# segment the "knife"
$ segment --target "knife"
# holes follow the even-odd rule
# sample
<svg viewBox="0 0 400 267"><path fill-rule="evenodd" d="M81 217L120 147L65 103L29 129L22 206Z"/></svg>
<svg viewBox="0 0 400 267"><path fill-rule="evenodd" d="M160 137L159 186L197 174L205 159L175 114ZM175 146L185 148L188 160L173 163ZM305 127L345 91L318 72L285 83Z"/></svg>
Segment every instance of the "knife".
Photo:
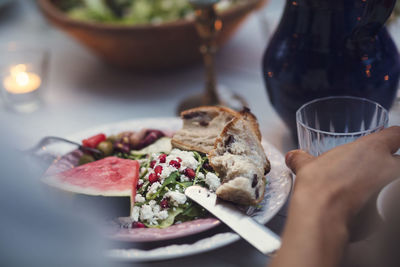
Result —
<svg viewBox="0 0 400 267"><path fill-rule="evenodd" d="M223 222L244 239L264 254L270 256L280 248L281 244L280 237L266 227L258 223L253 219L240 211L232 204L221 200L217 200L216 194L201 186L190 186L185 191L185 195L206 209Z"/></svg>

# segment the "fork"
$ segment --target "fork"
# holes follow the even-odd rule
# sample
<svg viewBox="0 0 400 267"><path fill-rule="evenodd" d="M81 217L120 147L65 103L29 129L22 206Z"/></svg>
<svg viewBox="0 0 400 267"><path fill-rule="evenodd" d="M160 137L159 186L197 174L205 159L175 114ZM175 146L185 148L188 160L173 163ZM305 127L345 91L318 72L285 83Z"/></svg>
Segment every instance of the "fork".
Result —
<svg viewBox="0 0 400 267"><path fill-rule="evenodd" d="M47 145L52 144L58 142L62 142L74 145L78 147L78 149L84 152L88 152L93 153L95 157L102 157L104 153L97 149L85 146L82 145L78 143L64 138L52 136L48 136L43 138L38 142L38 144L33 147L29 149L24 151L30 154L34 154L38 151L41 150L45 150Z"/></svg>

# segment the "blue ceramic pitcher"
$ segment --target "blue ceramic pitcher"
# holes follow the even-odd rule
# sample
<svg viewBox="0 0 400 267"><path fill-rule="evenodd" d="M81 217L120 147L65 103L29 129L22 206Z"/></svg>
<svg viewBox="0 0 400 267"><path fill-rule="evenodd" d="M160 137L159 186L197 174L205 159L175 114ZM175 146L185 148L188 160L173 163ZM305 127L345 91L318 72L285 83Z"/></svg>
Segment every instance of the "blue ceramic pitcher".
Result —
<svg viewBox="0 0 400 267"><path fill-rule="evenodd" d="M363 97L376 101L389 110L396 96L400 74L400 58L396 47L384 25L393 10L396 0L287 0L285 10L278 28L271 40L263 59L263 73L271 103L295 136L296 131L295 112L301 105L315 98L337 95L347 95Z"/></svg>

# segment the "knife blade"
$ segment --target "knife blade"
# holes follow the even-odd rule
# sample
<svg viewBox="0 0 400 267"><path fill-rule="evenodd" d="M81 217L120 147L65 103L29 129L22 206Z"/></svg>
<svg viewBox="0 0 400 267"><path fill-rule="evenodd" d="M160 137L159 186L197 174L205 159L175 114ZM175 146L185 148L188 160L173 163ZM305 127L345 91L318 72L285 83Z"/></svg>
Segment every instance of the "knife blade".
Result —
<svg viewBox="0 0 400 267"><path fill-rule="evenodd" d="M240 211L231 203L217 199L216 194L201 186L190 186L185 191L185 195L206 209L223 222L244 239L265 255L270 255L279 249L281 245L280 237L266 227L260 224L250 217Z"/></svg>

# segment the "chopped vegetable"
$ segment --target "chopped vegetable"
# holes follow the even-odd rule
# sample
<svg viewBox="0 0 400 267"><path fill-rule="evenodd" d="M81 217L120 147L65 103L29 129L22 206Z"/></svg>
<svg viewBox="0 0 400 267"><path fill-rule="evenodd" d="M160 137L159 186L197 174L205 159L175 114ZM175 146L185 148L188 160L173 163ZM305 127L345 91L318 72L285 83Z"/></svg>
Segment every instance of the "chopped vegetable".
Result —
<svg viewBox="0 0 400 267"><path fill-rule="evenodd" d="M194 13L193 9L188 0L61 0L57 5L71 17L71 18L84 21L91 21L105 23L124 24L128 25L147 24L158 24L175 20L193 17ZM221 0L217 5L217 10L225 10L241 0Z"/></svg>
<svg viewBox="0 0 400 267"><path fill-rule="evenodd" d="M98 144L97 149L101 151L102 152L104 156L108 156L112 155L113 151L113 144L109 141L102 141L102 142Z"/></svg>
<svg viewBox="0 0 400 267"><path fill-rule="evenodd" d="M82 141L83 146L89 147L91 148L95 148L102 142L106 140L106 135L101 133L102 134L98 134Z"/></svg>
<svg viewBox="0 0 400 267"><path fill-rule="evenodd" d="M88 164L86 163L94 162L95 160L93 156L86 154L84 154L84 156L83 154L79 160L79 165Z"/></svg>

